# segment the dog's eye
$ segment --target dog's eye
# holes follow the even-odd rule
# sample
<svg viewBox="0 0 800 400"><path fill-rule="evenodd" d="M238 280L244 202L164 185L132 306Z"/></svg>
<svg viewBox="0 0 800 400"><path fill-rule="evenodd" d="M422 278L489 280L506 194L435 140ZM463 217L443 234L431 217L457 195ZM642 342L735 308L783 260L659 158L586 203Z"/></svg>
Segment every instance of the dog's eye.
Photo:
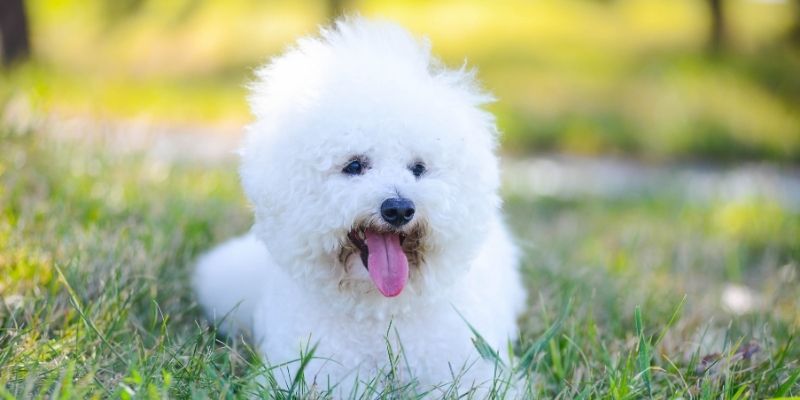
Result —
<svg viewBox="0 0 800 400"><path fill-rule="evenodd" d="M343 168L342 173L349 175L360 175L364 173L365 166L364 162L358 159L356 159L351 161Z"/></svg>
<svg viewBox="0 0 800 400"><path fill-rule="evenodd" d="M421 162L417 162L410 166L409 168L412 173L415 177L419 177L425 173L426 169L425 165Z"/></svg>

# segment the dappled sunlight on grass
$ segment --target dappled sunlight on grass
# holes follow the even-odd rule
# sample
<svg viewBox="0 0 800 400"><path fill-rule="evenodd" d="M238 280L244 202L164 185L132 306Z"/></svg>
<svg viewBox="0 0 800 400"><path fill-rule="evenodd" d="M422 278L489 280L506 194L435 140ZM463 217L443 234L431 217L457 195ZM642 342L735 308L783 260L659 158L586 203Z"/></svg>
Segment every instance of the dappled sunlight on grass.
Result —
<svg viewBox="0 0 800 400"><path fill-rule="evenodd" d="M714 229L727 236L751 243L770 244L774 245L795 243L800 236L800 220L797 215L785 210L777 204L768 200L760 201L719 203L712 216Z"/></svg>
<svg viewBox="0 0 800 400"><path fill-rule="evenodd" d="M157 123L200 123L213 124L233 121L240 124L249 119L245 98L245 81L222 77L211 77L205 80L151 79L133 80L125 76L87 76L83 73L55 73L50 66L30 64L13 72L11 79L26 88L25 95L39 113L43 111L63 116L91 116L95 118L138 118Z"/></svg>

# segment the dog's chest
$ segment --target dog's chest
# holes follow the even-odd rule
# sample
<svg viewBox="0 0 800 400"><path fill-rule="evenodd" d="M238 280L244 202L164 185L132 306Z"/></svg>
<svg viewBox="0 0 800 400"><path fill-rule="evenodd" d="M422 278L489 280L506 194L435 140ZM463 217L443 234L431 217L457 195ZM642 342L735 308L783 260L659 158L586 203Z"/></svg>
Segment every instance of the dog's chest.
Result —
<svg viewBox="0 0 800 400"><path fill-rule="evenodd" d="M271 364L290 363L299 359L300 353L307 354L313 347L315 359L310 365L312 373L340 377L344 379L355 374L371 376L380 371L392 371L396 378L403 380L403 376L412 370L414 377L426 376L434 380L449 378L450 367L459 368L475 355L466 325L450 307L435 307L391 319L357 319L342 315L333 315L321 309L309 309L294 313L292 319L284 319L289 311L285 305L269 313L262 313L263 320L256 323L262 351Z"/></svg>

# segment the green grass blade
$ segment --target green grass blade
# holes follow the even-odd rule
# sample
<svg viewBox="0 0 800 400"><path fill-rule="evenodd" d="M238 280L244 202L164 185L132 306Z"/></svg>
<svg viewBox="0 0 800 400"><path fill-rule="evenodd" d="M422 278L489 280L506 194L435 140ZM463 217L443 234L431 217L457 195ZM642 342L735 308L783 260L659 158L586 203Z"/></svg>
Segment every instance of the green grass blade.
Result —
<svg viewBox="0 0 800 400"><path fill-rule="evenodd" d="M294 378L291 386L288 392L290 396L295 396L295 391L299 386L304 379L304 373L305 369L314 357L318 344L319 343L315 343L306 353L301 355L300 360L300 365Z"/></svg>
<svg viewBox="0 0 800 400"><path fill-rule="evenodd" d="M67 290L71 302L81 318L84 322L101 340L118 359L123 362L126 360L92 321L85 313L76 294L62 270L57 264L52 264L64 285Z"/></svg>
<svg viewBox="0 0 800 400"><path fill-rule="evenodd" d="M676 307L672 315L667 323L662 330L662 331L657 339L653 344L654 347L659 345L666 335L669 330L677 320L682 312L684 307L687 300L687 296L685 293L684 295L679 303Z"/></svg>
<svg viewBox="0 0 800 400"><path fill-rule="evenodd" d="M778 389L775 394L776 397L784 397L791 389L800 376L800 368L797 368L789 377Z"/></svg>
<svg viewBox="0 0 800 400"><path fill-rule="evenodd" d="M502 367L506 367L499 355L499 351L493 349L478 331L465 318L458 310L455 310L471 331L473 335L472 342L481 357L485 360L490 361Z"/></svg>
<svg viewBox="0 0 800 400"><path fill-rule="evenodd" d="M650 362L651 356L648 342L644 335L644 329L640 307L638 305L635 309L634 320L635 318L635 327L637 335L639 341L637 355L637 368L643 379L649 396L652 397Z"/></svg>
<svg viewBox="0 0 800 400"><path fill-rule="evenodd" d="M742 385L737 392L734 393L732 397L731 395L731 400L739 400L744 393L744 392L747 388L747 385Z"/></svg>
<svg viewBox="0 0 800 400"><path fill-rule="evenodd" d="M544 346L560 331L566 318L570 312L572 304L573 298L574 297L570 296L560 315L557 319L529 348L520 358L519 364L517 365L518 371L521 374L531 370L535 358L538 353L543 350Z"/></svg>

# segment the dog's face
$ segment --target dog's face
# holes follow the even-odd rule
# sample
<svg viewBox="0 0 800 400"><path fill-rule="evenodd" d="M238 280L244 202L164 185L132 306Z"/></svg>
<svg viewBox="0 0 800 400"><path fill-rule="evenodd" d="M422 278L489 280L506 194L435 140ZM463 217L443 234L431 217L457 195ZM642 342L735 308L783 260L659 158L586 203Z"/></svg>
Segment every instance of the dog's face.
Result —
<svg viewBox="0 0 800 400"><path fill-rule="evenodd" d="M264 86L257 88L252 101L257 120L250 127L243 152L242 179L256 214L255 232L266 244L274 259L299 281L319 289L331 289L357 296L411 296L447 286L466 270L484 241L489 222L500 204L497 195L498 175L493 118L478 107L478 95L468 86L468 77L457 73L433 73L369 59L370 53L347 54L327 61L327 68L294 62L291 53L261 72Z"/></svg>

